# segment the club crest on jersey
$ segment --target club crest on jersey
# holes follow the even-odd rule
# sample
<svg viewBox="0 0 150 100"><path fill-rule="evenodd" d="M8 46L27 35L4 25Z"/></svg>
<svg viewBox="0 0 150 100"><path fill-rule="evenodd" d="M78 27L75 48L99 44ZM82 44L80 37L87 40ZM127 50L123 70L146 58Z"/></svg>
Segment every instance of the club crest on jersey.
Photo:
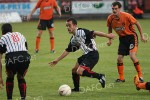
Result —
<svg viewBox="0 0 150 100"><path fill-rule="evenodd" d="M129 49L133 49L134 48L134 44L130 44L130 45Z"/></svg>

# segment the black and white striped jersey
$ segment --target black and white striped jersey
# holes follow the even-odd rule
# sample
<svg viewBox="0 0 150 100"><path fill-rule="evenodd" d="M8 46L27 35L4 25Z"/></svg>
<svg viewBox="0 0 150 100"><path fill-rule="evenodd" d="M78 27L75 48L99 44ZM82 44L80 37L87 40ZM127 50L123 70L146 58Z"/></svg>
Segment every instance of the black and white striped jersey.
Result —
<svg viewBox="0 0 150 100"><path fill-rule="evenodd" d="M78 28L76 31L75 35L72 36L70 40L70 42L67 48L66 49L67 52L74 52L80 48L81 48L84 53L85 54L90 53L88 52L97 50L95 41L94 40L93 32L95 31L86 30L88 29Z"/></svg>
<svg viewBox="0 0 150 100"><path fill-rule="evenodd" d="M3 34L0 40L0 53L6 53L7 54L8 53L20 51L27 51L26 40L25 38L21 33L17 32L10 32L6 33L4 36Z"/></svg>

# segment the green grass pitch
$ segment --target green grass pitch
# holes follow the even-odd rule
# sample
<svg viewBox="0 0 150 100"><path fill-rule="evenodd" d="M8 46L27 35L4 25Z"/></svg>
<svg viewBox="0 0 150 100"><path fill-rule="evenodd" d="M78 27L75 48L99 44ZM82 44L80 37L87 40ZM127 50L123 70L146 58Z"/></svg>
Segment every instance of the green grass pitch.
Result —
<svg viewBox="0 0 150 100"><path fill-rule="evenodd" d="M112 45L110 47L106 45L107 39L99 37L96 37L96 41L98 50L100 54L100 59L98 63L94 68L93 71L106 74L107 85L105 89L102 89L101 86L96 79L92 79L84 77L81 77L80 85L83 92L77 93L72 93L69 97L58 96L58 90L59 86L63 84L67 84L71 87L73 87L71 72L72 68L76 62L76 60L83 52L80 50L74 53L70 53L67 57L58 63L55 67L51 68L48 63L53 60L61 54L67 46L71 35L67 31L65 25L65 20L55 20L55 35L56 53L52 54L51 55L50 51L48 31L44 31L41 41L40 46L40 50L38 54L34 54L35 43L35 39L37 31L36 27L38 22L30 22L16 23L12 24L14 28L13 31L17 31L23 33L27 39L29 47L29 52L32 57L30 66L25 78L27 83L27 100L136 100L149 100L150 96L150 92L143 90L137 91L133 83L133 78L136 73L134 66L129 57L129 56L125 57L124 61L125 69L125 75L126 83L114 83L114 80L118 78L117 68L116 67L116 63L118 43L118 37L114 40ZM143 29L144 34L148 39L148 43L142 43L140 40L140 36L138 31L139 41L139 48L137 56L140 62L144 76L144 81L150 81L150 53L150 28L149 26L150 20L145 19L143 20L139 20ZM86 28L92 30L102 31L107 33L106 20L78 20L78 27ZM13 96L13 100L19 100L19 93L17 81L15 76L15 82ZM6 100L6 93L5 87L0 90L0 100ZM4 63L4 56L3 59L3 78L5 82L6 77Z"/></svg>

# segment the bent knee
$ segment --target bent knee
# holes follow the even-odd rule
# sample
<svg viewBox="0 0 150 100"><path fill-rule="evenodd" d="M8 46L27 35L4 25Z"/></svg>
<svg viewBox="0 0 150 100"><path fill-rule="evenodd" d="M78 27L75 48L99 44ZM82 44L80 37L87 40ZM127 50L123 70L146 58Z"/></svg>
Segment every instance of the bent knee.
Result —
<svg viewBox="0 0 150 100"><path fill-rule="evenodd" d="M82 74L85 69L84 69L81 67L79 67L76 72L78 75L82 75Z"/></svg>

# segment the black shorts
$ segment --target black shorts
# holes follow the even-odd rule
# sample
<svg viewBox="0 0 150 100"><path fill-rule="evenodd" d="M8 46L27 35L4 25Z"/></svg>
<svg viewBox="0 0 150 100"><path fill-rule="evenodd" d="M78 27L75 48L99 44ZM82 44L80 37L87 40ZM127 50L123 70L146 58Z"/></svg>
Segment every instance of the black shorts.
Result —
<svg viewBox="0 0 150 100"><path fill-rule="evenodd" d="M18 51L20 52L15 52L6 54L5 59L6 68L6 72L10 75L11 73L11 75L15 75L16 73L22 76L24 76L29 66L30 62L30 58L31 58L29 54L25 51Z"/></svg>
<svg viewBox="0 0 150 100"><path fill-rule="evenodd" d="M99 59L99 55L98 51L92 51L87 54L83 55L77 59L79 60L78 61L79 65L85 66L89 68L91 71L93 68L97 63Z"/></svg>
<svg viewBox="0 0 150 100"><path fill-rule="evenodd" d="M133 34L135 35L129 35L121 37L119 37L119 43L120 41L118 49L118 55L129 55L130 50L132 52L137 52L138 44L138 38L137 34Z"/></svg>
<svg viewBox="0 0 150 100"><path fill-rule="evenodd" d="M49 28L54 28L54 23L53 18L49 20L44 20L40 19L38 25L37 29L42 30L46 30L46 26L49 30Z"/></svg>

